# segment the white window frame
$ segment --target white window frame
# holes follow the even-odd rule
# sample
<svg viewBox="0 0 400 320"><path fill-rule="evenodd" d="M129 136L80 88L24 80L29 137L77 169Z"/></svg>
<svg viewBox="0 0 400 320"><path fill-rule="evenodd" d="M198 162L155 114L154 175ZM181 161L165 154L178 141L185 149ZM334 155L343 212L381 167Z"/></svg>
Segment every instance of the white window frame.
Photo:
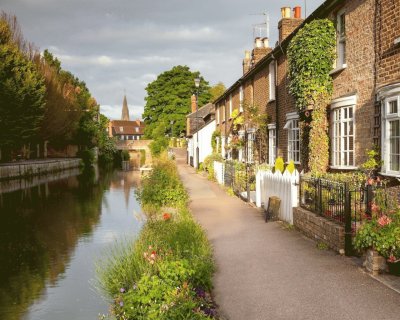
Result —
<svg viewBox="0 0 400 320"><path fill-rule="evenodd" d="M400 126L400 84L398 84L398 88L393 90L389 90L383 95L382 104L382 158L383 162L382 169L382 174L391 176L400 177L400 159L399 159L398 170L393 170L393 167L391 165L391 157L392 153L391 146L391 140L392 138L390 130L390 122L398 121ZM390 103L395 101L397 102L397 112L393 113L389 111ZM395 153L399 158L400 149L400 139L399 135L394 137L398 140L397 152Z"/></svg>
<svg viewBox="0 0 400 320"><path fill-rule="evenodd" d="M276 99L275 95L276 91L276 63L275 61L271 61L269 65L269 101L272 101Z"/></svg>
<svg viewBox="0 0 400 320"><path fill-rule="evenodd" d="M296 112L286 114L286 123L284 129L288 129L288 139L287 144L288 149L287 152L287 156L288 162L292 160L296 164L300 164L301 147L300 146L300 133L299 120L299 116Z"/></svg>
<svg viewBox="0 0 400 320"><path fill-rule="evenodd" d="M247 151L246 149L247 155L247 160L246 158L248 164L254 163L254 147L255 133L255 129L248 129L246 133L247 135Z"/></svg>
<svg viewBox="0 0 400 320"><path fill-rule="evenodd" d="M400 82L394 84L386 86L378 90L377 100L381 102L381 144L381 158L383 162L381 170L381 175L392 176L400 179L400 171L391 170L390 165L390 128L389 124L391 120L392 121L400 120ZM398 113L389 113L388 111L389 103L397 99L398 103L397 102Z"/></svg>
<svg viewBox="0 0 400 320"><path fill-rule="evenodd" d="M243 107L244 99L244 92L243 85L241 85L239 89L239 111L242 112L244 111Z"/></svg>
<svg viewBox="0 0 400 320"><path fill-rule="evenodd" d="M269 165L273 166L275 164L276 156L276 124L274 123L272 124L268 124L268 161Z"/></svg>
<svg viewBox="0 0 400 320"><path fill-rule="evenodd" d="M233 112L232 108L233 110L232 101L232 94L230 94L229 99L229 119L233 118L232 117L232 110Z"/></svg>
<svg viewBox="0 0 400 320"><path fill-rule="evenodd" d="M331 112L330 134L331 146L331 162L330 167L336 169L358 169L355 165L355 130L356 126L355 115L357 100L357 95L352 95L335 99L331 102L330 110ZM350 109L352 114L352 119L348 117ZM349 130L352 125L352 132ZM350 146L352 140L352 149ZM352 154L352 162L350 160ZM346 118L343 117L347 114ZM345 148L346 144L348 148Z"/></svg>
<svg viewBox="0 0 400 320"><path fill-rule="evenodd" d="M336 29L337 35L337 52L336 69L339 70L347 67L346 58L346 17L345 10L343 9L338 12L336 17L337 25ZM344 30L342 31L343 27L342 22L342 16L344 19Z"/></svg>

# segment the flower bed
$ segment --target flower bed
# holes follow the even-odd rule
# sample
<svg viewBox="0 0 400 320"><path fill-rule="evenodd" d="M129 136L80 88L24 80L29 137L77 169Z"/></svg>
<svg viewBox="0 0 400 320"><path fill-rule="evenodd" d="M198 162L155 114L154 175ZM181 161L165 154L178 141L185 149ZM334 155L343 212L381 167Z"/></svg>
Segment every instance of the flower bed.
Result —
<svg viewBox="0 0 400 320"><path fill-rule="evenodd" d="M118 319L212 319L217 317L214 304L209 293L212 285L211 280L214 269L214 264L212 258L212 250L203 230L193 219L187 208L187 194L178 176L175 164L163 157L157 161L152 172L143 181L142 186L137 195L146 211L148 220L137 240L132 244L118 249L104 262L99 270L99 278L101 286L113 300L110 317Z"/></svg>

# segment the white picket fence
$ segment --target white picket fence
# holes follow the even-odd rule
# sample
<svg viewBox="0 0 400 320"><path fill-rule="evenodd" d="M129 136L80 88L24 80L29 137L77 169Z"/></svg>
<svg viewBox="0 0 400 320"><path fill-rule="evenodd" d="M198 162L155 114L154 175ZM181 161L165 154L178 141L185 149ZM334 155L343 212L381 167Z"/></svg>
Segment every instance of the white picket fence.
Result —
<svg viewBox="0 0 400 320"><path fill-rule="evenodd" d="M286 171L283 174L279 172L272 173L271 171L265 171L259 170L256 175L256 203L257 207L261 207L262 203L266 209L268 205L269 198L275 196L280 198L280 212L278 218L283 221L293 224L293 207L298 207L298 187L300 175L296 169L292 174Z"/></svg>
<svg viewBox="0 0 400 320"><path fill-rule="evenodd" d="M216 179L219 184L224 185L224 176L225 170L224 163L216 161L213 162L214 171L214 175Z"/></svg>

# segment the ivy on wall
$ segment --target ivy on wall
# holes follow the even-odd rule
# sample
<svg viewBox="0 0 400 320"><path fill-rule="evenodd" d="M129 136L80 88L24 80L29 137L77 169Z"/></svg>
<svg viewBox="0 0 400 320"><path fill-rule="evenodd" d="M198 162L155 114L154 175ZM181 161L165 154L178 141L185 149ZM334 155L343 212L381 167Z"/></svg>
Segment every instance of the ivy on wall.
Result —
<svg viewBox="0 0 400 320"><path fill-rule="evenodd" d="M333 87L333 81L329 74L332 68L336 55L335 49L336 43L336 33L334 25L332 21L327 19L319 19L306 24L294 37L291 41L288 48L289 80L290 78L289 91L294 97L296 106L300 114L301 127L302 131L302 146L306 149L302 153L302 164L313 173L317 173L326 172L329 162L329 150L328 127L326 114L327 110L327 106L331 98Z"/></svg>
<svg viewBox="0 0 400 320"><path fill-rule="evenodd" d="M212 133L211 140L211 144L213 153L218 153L220 152L221 144L221 134L220 130L216 130Z"/></svg>

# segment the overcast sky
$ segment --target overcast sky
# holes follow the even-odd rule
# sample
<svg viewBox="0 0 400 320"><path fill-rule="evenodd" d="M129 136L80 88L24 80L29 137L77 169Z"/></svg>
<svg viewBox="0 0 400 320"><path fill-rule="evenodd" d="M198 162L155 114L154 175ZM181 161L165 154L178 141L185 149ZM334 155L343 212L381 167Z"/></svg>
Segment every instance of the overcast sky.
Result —
<svg viewBox="0 0 400 320"><path fill-rule="evenodd" d="M274 44L277 39L277 24L280 17L280 8L284 6L303 6L303 16L305 0L250 0L242 1L220 0L29 0L0 0L0 9L17 16L25 37L29 41L35 43L42 51L47 48L61 60L63 68L70 71L87 84L91 92L101 106L101 112L112 119L120 119L123 97L125 89L132 119L140 118L143 111L146 85L155 79L157 75L177 65L187 65L194 71L199 71L211 85L221 81L228 87L242 75L242 61L245 49L251 49L253 45L253 25L266 21L262 12L268 12L270 17L270 43ZM307 14L311 14L324 0L307 0Z"/></svg>

